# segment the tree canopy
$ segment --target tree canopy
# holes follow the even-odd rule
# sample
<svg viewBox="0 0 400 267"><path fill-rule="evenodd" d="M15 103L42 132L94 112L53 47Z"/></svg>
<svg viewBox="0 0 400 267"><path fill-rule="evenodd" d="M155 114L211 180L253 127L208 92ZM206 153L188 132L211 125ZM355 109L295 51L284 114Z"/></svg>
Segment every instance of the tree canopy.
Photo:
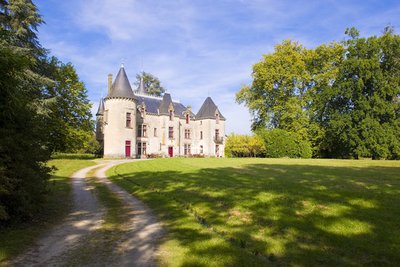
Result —
<svg viewBox="0 0 400 267"><path fill-rule="evenodd" d="M143 78L143 80L144 86L148 93L153 95L160 96L165 92L165 88L161 86L161 83L159 79L155 76L150 73L144 72L143 70L143 72L136 74L136 80L134 84L137 86L139 86L141 78Z"/></svg>
<svg viewBox="0 0 400 267"><path fill-rule="evenodd" d="M263 56L262 60L253 66L253 83L249 86L244 86L236 95L237 102L246 104L253 116L253 130L265 129L280 129L298 134L311 143L314 157L357 158L361 157L384 158L392 159L400 157L400 74L400 36L396 35L392 29L386 29L382 35L365 38L360 37L357 29L351 28L346 30L348 37L345 41L321 45L313 49L305 48L297 42L286 40L276 46L274 52Z"/></svg>
<svg viewBox="0 0 400 267"><path fill-rule="evenodd" d="M37 36L37 28L43 21L34 4L29 0L0 0L0 154L0 224L21 219L31 218L39 211L48 191L48 181L51 169L45 164L53 151L66 151L75 149L82 145L83 135L92 134L90 107L84 85L80 81L71 63L64 64L49 56L48 51L41 46Z"/></svg>

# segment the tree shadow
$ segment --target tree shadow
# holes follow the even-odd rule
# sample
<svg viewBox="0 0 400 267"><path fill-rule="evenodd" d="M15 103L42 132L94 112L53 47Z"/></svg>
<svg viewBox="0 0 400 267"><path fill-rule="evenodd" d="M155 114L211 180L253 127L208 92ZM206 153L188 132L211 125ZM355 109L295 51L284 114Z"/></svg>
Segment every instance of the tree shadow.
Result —
<svg viewBox="0 0 400 267"><path fill-rule="evenodd" d="M399 168L391 167L337 167L306 165L248 164L239 168L231 167L206 168L181 171L137 171L110 177L116 182L147 203L167 225L173 238L189 251L186 253L192 255L181 265L228 265L237 266L270 265L326 266L395 265L400 262L400 230L398 226L400 215L400 189Z"/></svg>

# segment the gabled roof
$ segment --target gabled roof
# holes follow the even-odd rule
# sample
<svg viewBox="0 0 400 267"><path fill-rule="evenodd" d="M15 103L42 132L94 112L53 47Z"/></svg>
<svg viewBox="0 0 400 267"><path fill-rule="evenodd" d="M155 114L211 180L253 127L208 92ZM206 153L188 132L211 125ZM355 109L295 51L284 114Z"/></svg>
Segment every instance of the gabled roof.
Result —
<svg viewBox="0 0 400 267"><path fill-rule="evenodd" d="M135 96L133 92L127 76L123 66L122 65L116 77L109 93L108 98L116 97L129 98L135 98Z"/></svg>
<svg viewBox="0 0 400 267"><path fill-rule="evenodd" d="M169 108L172 102L171 94L165 93L161 101L159 108L159 112L160 114L164 114L168 115L169 113Z"/></svg>
<svg viewBox="0 0 400 267"><path fill-rule="evenodd" d="M170 104L171 102L174 110L174 116L182 118L184 118L184 112L188 109L182 104L177 102L173 102L170 95L168 94L170 96L163 97L163 99L158 98L153 96L137 95L138 103L139 104L144 103L146 107L146 112L152 114L156 115L160 114L165 115L169 115L169 110ZM195 114L191 113L191 117L193 118ZM165 111L163 112L161 111L161 107ZM163 107L166 106L166 109Z"/></svg>
<svg viewBox="0 0 400 267"><path fill-rule="evenodd" d="M207 97L196 116L196 120L203 119L215 119L215 114L218 112L221 120L225 120L225 118L218 109L218 108L215 104L211 98L212 97Z"/></svg>
<svg viewBox="0 0 400 267"><path fill-rule="evenodd" d="M104 113L105 108L104 106L104 102L103 98L101 98L99 103L99 107L97 112L96 115L97 116L103 115Z"/></svg>

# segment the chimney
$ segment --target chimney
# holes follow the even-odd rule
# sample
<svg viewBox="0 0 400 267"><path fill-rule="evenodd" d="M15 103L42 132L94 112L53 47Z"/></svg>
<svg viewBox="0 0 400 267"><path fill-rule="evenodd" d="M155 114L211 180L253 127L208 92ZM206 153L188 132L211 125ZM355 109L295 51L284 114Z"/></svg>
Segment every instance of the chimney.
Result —
<svg viewBox="0 0 400 267"><path fill-rule="evenodd" d="M112 85L112 74L108 74L108 94L110 94Z"/></svg>

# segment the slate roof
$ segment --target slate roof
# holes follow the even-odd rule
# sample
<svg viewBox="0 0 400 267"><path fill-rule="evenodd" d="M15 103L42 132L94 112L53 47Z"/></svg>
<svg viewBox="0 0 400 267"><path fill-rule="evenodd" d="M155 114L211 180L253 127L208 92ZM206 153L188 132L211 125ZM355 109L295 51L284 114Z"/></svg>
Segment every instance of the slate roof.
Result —
<svg viewBox="0 0 400 267"><path fill-rule="evenodd" d="M184 117L183 113L188 109L182 104L177 102L173 102L170 95L170 94L165 93L162 99L149 96L137 95L137 101L138 105L142 105L142 103L144 103L146 107L146 112L151 114L155 114L158 115L158 112L163 115L169 115L169 106L171 101L174 109L174 116L181 117L179 118L184 118ZM191 113L191 117L193 118L195 114Z"/></svg>
<svg viewBox="0 0 400 267"><path fill-rule="evenodd" d="M97 112L96 115L96 116L103 115L104 113L104 109L105 109L104 105L104 101L103 98L101 98L99 103L99 107Z"/></svg>
<svg viewBox="0 0 400 267"><path fill-rule="evenodd" d="M127 76L123 66L122 65L117 75L111 88L110 92L107 97L108 98L118 97L127 98L132 98L132 99L136 98L133 92Z"/></svg>
<svg viewBox="0 0 400 267"><path fill-rule="evenodd" d="M216 111L218 111L220 119L222 120L226 120L225 118L218 109L218 108L215 104L211 98L212 97L207 97L196 116L196 119L215 119L215 115Z"/></svg>
<svg viewBox="0 0 400 267"><path fill-rule="evenodd" d="M140 83L138 89L138 93L142 94L146 94L148 93L144 85L143 76L141 76L140 81Z"/></svg>

